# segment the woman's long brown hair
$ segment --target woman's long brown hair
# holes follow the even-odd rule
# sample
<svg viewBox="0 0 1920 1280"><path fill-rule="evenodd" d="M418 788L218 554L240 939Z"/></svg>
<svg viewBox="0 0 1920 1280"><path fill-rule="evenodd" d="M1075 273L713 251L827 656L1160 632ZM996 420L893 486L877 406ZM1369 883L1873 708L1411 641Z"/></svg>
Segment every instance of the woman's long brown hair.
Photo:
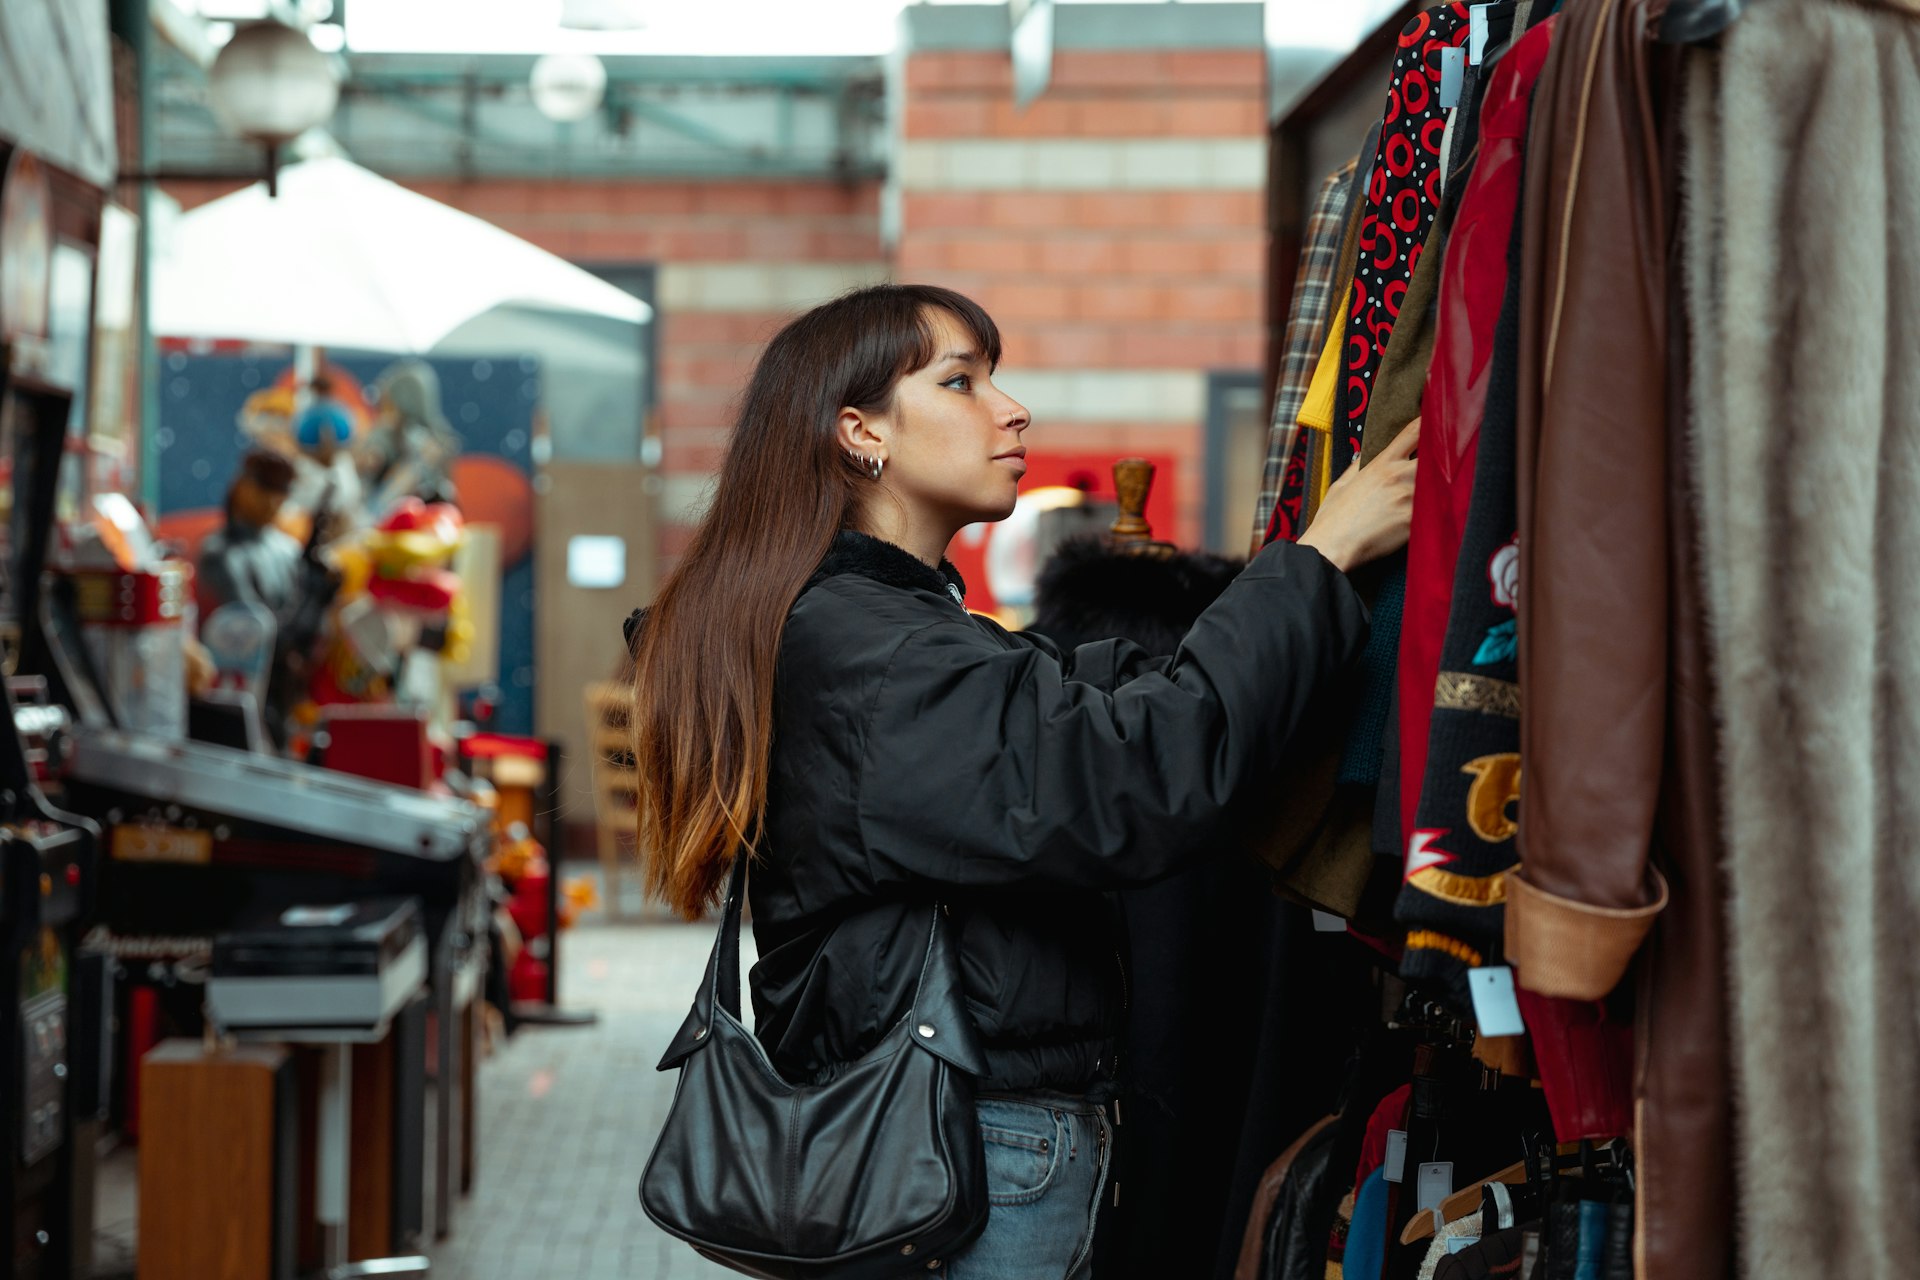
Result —
<svg viewBox="0 0 1920 1280"><path fill-rule="evenodd" d="M990 363L998 363L1001 341L994 323L976 303L947 289L916 285L880 285L849 293L797 317L772 339L748 383L710 508L687 553L663 586L640 631L635 670L635 739L639 781L640 847L648 892L691 919L717 902L735 855L754 852L766 800L776 658L789 610L841 530L852 527L861 486L871 483L837 443L836 424L843 407L874 413L889 410L899 380L937 356L931 312L946 311L971 334Z"/></svg>

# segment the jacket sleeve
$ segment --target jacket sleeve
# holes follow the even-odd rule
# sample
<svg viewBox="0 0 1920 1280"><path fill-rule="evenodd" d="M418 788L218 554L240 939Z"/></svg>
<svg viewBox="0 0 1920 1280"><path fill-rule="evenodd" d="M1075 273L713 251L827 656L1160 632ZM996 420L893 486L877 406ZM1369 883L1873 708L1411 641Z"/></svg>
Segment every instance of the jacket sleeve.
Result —
<svg viewBox="0 0 1920 1280"><path fill-rule="evenodd" d="M1108 888L1151 882L1233 834L1232 814L1253 788L1270 781L1315 695L1355 660L1367 634L1364 607L1344 576L1314 550L1279 541L1262 552L1194 625L1169 664L1135 663L1107 686L1068 674L1110 671L1124 650L1090 645L1065 661L1047 644L1001 648L969 618L922 627L901 644L879 688L869 719L857 802L861 834L875 888L939 884L965 887L1021 884Z"/></svg>
<svg viewBox="0 0 1920 1280"><path fill-rule="evenodd" d="M1070 649L1064 649L1048 638L1029 632L1002 632L1012 643L1033 648L1060 664L1063 680L1091 685L1108 692L1141 675L1165 672L1173 660L1172 656L1154 656L1129 640L1115 639L1092 642Z"/></svg>

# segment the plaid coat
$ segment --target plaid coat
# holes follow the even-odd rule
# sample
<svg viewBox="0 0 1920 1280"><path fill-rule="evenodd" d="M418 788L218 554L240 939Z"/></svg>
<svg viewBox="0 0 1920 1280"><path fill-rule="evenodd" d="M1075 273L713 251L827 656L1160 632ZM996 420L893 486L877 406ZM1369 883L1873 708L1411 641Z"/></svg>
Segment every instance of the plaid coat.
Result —
<svg viewBox="0 0 1920 1280"><path fill-rule="evenodd" d="M1338 259L1348 213L1356 159L1324 178L1309 217L1295 280L1259 498L1255 513L1251 550L1256 553L1264 543L1297 426L1297 418L1325 338L1339 266Z"/></svg>

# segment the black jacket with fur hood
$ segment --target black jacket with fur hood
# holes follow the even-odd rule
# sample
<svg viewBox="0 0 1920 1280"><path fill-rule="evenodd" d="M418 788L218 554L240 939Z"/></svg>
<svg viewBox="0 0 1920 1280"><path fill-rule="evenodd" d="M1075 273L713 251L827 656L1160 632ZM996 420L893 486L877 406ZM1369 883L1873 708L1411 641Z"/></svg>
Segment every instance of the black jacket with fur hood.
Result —
<svg viewBox="0 0 1920 1280"><path fill-rule="evenodd" d="M1150 883L1211 850L1244 847L1240 825L1273 803L1272 786L1288 743L1316 692L1355 660L1366 637L1365 610L1344 576L1313 550L1280 541L1263 550L1195 624L1173 658L1153 658L1127 641L1103 641L1064 653L1042 638L1014 633L964 611L959 575L864 534L843 532L791 611L778 660L769 787L760 856L748 878L759 961L749 977L759 1036L788 1079L818 1079L871 1047L908 1009L924 954L929 904L948 905L970 1011L987 1051L985 1088L1091 1090L1112 1074L1125 997L1110 908L1100 891Z"/></svg>

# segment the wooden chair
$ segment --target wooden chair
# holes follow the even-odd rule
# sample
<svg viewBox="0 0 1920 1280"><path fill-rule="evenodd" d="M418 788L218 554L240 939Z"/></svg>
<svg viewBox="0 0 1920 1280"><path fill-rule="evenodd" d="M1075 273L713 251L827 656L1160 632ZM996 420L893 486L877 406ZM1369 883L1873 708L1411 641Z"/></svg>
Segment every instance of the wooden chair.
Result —
<svg viewBox="0 0 1920 1280"><path fill-rule="evenodd" d="M638 793L631 739L632 688L623 682L597 682L585 687L585 703L599 854L605 885L606 909L610 919L624 918L621 889L623 868L630 865L626 852L636 838Z"/></svg>

